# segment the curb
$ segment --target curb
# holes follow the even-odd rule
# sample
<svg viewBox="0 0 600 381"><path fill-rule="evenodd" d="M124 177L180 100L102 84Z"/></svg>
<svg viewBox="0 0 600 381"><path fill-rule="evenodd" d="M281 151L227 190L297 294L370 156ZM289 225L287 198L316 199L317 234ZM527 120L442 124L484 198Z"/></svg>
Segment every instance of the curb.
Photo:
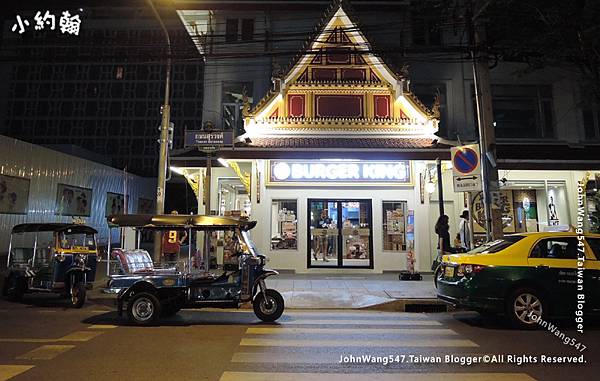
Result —
<svg viewBox="0 0 600 381"><path fill-rule="evenodd" d="M446 312L454 310L450 306L436 298L407 298L403 299L397 299L382 303L359 308L357 309L364 310L395 312L412 312L417 313L428 312L432 313L437 312Z"/></svg>

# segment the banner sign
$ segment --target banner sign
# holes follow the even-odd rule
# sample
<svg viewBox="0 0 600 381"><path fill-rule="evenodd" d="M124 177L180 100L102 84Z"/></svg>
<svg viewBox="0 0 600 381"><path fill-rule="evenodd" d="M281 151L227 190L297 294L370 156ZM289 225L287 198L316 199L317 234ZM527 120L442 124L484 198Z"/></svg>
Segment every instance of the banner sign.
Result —
<svg viewBox="0 0 600 381"><path fill-rule="evenodd" d="M412 185L410 161L364 161L322 160L309 161L293 160L287 161L273 160L268 162L269 178L269 185L310 185L310 183L329 183L337 185L348 185L355 186L363 184L406 185Z"/></svg>

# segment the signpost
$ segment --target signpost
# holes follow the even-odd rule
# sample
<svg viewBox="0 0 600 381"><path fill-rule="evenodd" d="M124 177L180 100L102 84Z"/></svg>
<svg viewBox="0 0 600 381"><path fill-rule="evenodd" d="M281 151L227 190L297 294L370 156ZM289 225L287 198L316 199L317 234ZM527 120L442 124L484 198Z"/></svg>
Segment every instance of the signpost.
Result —
<svg viewBox="0 0 600 381"><path fill-rule="evenodd" d="M479 145L475 144L451 148L451 158L453 166L453 176L454 192L468 192L475 191L477 192L482 190L481 171L479 151Z"/></svg>
<svg viewBox="0 0 600 381"><path fill-rule="evenodd" d="M211 215L211 187L212 157L222 146L233 145L233 131L212 130L212 123L207 122L203 130L185 130L184 143L184 147L194 147L206 153L206 172L204 180L205 215ZM210 268L210 235L204 234L204 250L205 254L204 263L204 268L207 272Z"/></svg>

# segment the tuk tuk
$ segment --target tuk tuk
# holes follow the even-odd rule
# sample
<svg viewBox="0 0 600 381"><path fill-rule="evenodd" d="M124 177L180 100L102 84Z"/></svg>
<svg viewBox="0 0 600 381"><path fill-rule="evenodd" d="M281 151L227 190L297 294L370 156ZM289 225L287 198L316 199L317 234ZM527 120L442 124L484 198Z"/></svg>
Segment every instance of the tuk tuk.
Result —
<svg viewBox="0 0 600 381"><path fill-rule="evenodd" d="M249 236L249 232L257 222L241 218L189 215L117 215L108 217L109 226L135 228L137 248L128 250L116 249L108 252L120 263L119 274L110 275L105 293L116 293L119 317L126 310L129 321L137 325L149 325L157 323L161 318L173 315L183 308L239 308L243 302L251 302L257 318L267 322L275 321L283 314L285 300L277 290L267 288L265 281L267 277L278 274L276 270L265 269L266 257L259 253ZM183 267L160 268L154 264L148 252L139 248L139 235L145 230L159 231L167 233L175 230L186 231L189 240L187 262ZM216 270L211 269L209 254L219 251L224 259ZM191 254L194 239L202 249Z"/></svg>
<svg viewBox="0 0 600 381"><path fill-rule="evenodd" d="M62 223L28 223L17 225L12 229L9 244L7 264L8 272L4 281L3 294L10 301L20 301L25 293L41 292L46 293L57 293L64 297L69 298L71 306L75 308L81 308L86 301L86 289L91 289L95 276L98 254L96 240L97 231L91 227L85 225Z"/></svg>

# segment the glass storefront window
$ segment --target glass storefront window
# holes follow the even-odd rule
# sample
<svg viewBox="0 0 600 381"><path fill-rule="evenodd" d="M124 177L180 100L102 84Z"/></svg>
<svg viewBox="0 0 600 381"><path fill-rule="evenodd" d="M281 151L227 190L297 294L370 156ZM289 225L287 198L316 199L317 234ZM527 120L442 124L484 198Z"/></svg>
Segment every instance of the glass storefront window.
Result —
<svg viewBox="0 0 600 381"><path fill-rule="evenodd" d="M297 249L297 200L273 200L271 207L271 250Z"/></svg>
<svg viewBox="0 0 600 381"><path fill-rule="evenodd" d="M586 194L585 194L587 219L585 224L585 228L586 232L595 233L600 233L600 192L598 192L598 187L600 183L600 175L597 174L593 180L589 180L586 185Z"/></svg>
<svg viewBox="0 0 600 381"><path fill-rule="evenodd" d="M248 193L238 178L227 178L223 177L218 179L218 191L219 215L231 217L247 216L249 217L251 213L251 205Z"/></svg>
<svg viewBox="0 0 600 381"><path fill-rule="evenodd" d="M309 240L308 263L309 267L350 267L373 268L372 251L371 200L316 200L308 199L308 206Z"/></svg>
<svg viewBox="0 0 600 381"><path fill-rule="evenodd" d="M406 219L407 201L383 201L382 205L383 215L383 227L382 231L383 237L383 250L390 251L406 251Z"/></svg>

